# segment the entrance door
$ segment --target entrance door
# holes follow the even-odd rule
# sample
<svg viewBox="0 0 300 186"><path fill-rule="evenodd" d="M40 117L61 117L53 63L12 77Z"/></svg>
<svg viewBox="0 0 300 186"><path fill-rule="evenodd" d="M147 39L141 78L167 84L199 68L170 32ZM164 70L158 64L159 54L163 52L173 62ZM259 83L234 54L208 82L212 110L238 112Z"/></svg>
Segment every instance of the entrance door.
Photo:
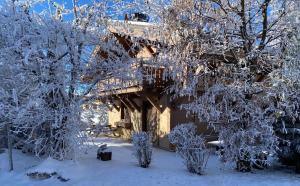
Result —
<svg viewBox="0 0 300 186"><path fill-rule="evenodd" d="M142 131L146 132L148 131L147 122L147 116L149 104L148 101L143 101L142 108Z"/></svg>

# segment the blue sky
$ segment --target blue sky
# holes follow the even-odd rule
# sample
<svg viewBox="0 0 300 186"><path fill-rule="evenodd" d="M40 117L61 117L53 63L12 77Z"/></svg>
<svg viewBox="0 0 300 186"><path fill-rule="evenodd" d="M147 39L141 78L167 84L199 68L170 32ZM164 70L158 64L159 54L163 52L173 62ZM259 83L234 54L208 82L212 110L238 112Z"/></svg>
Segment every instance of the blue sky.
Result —
<svg viewBox="0 0 300 186"><path fill-rule="evenodd" d="M71 7L72 9L72 4L73 6L72 0L52 0L52 2L55 2L61 5L64 5L65 7L70 9ZM48 9L48 0L45 0L45 2L40 4L35 7L35 10L39 12L43 10ZM78 3L79 5L88 4L92 2L91 0L78 0Z"/></svg>
<svg viewBox="0 0 300 186"><path fill-rule="evenodd" d="M80 5L92 3L93 1L102 2L109 2L108 4L111 8L107 9L106 14L114 19L124 19L125 12L130 14L136 12L142 12L146 11L146 13L149 13L147 8L143 10L141 10L142 7L145 8L145 6L140 6L132 7L125 6L127 3L127 5L132 2L139 2L143 4L144 0L119 0L118 5L122 11L112 11L113 7L113 3L111 3L117 0L78 0L78 4ZM71 9L73 5L73 4L72 0L36 0L39 1L44 1L44 2L39 3L32 7L31 7L33 11L40 13L40 12L44 12L48 13L50 8L52 13L56 12L55 11L55 8L53 6L50 2L54 2L60 5L62 5L67 9ZM70 14L68 15L64 15L64 20L70 20L74 17L72 16L74 15ZM0 0L0 6L6 3L6 2L10 2L12 0ZM162 3L170 2L169 1L169 0L157 0ZM30 0L18 0L21 1L32 1ZM118 12L117 15L113 12Z"/></svg>
<svg viewBox="0 0 300 186"><path fill-rule="evenodd" d="M46 1L44 3L40 3L35 6L33 10L37 12L48 11L50 6L52 12L55 12L55 8L51 4L51 2L49 7L49 5L48 0L44 0ZM52 2L58 3L60 5L65 5L63 6L67 9L71 9L73 5L73 4L72 0L52 0ZM93 2L93 0L78 0L78 4L81 5L88 4ZM122 3L131 2L134 0L121 0ZM71 19L72 17L72 15L68 15L63 18L67 19ZM123 16L119 16L115 19L123 19ZM109 5L113 5L111 1L109 4ZM95 0L100 2L102 1L100 0ZM107 12L108 14L110 13L108 12Z"/></svg>

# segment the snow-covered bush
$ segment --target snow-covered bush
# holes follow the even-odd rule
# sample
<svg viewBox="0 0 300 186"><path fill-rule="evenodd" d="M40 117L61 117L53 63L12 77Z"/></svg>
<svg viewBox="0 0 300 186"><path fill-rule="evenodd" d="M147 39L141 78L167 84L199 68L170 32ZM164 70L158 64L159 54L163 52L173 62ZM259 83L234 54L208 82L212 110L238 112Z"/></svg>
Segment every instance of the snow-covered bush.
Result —
<svg viewBox="0 0 300 186"><path fill-rule="evenodd" d="M223 150L221 156L224 162L236 162L238 171L250 171L252 166L258 162L262 164L269 164L268 159L261 159L260 156L262 152L275 153L277 143L277 139L274 133L273 126L274 120L269 114L273 105L267 100L263 100L261 96L257 96L253 95L248 97L244 90L245 87L239 87L236 83L236 85L225 86L221 84L216 84L211 87L201 96L191 104L183 105L184 108L189 111L198 115L198 117L205 121L219 133L219 140L223 142Z"/></svg>
<svg viewBox="0 0 300 186"><path fill-rule="evenodd" d="M152 155L152 146L151 137L148 133L144 132L137 132L132 135L132 140L134 147L134 155L137 159L140 166L144 168L146 168L150 166Z"/></svg>
<svg viewBox="0 0 300 186"><path fill-rule="evenodd" d="M168 136L170 143L175 145L176 147L176 151L184 161L184 163L186 166L189 172L195 173L201 175L199 174L203 174L204 169L206 165L209 155L208 151L206 150L205 143L205 139L201 136L196 134L196 127L195 125L190 123L191 124L182 124L177 126L172 130Z"/></svg>

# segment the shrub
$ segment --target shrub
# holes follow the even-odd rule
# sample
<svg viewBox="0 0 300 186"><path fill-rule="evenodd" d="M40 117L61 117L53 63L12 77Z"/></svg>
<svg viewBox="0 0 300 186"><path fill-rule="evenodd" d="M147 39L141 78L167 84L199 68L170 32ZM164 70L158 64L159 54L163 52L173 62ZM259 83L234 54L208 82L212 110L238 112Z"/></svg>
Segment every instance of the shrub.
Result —
<svg viewBox="0 0 300 186"><path fill-rule="evenodd" d="M148 133L144 132L133 133L132 139L134 147L134 155L137 159L140 166L144 168L150 167L149 166L151 162L152 150L152 146L151 137Z"/></svg>
<svg viewBox="0 0 300 186"><path fill-rule="evenodd" d="M207 162L209 155L208 151L206 150L204 138L201 136L196 134L196 126L193 124L183 124L176 126L171 132L168 137L169 137L169 141L176 146L176 151L184 161L184 163L186 166L189 172L194 173L201 175L202 174Z"/></svg>

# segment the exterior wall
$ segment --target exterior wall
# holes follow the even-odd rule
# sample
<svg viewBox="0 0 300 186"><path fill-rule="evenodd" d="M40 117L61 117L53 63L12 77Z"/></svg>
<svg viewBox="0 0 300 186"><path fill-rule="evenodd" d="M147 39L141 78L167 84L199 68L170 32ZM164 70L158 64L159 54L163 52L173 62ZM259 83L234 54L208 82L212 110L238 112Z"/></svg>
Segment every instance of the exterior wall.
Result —
<svg viewBox="0 0 300 186"><path fill-rule="evenodd" d="M172 110L171 125L171 129L175 127L175 126L179 124L192 122L195 123L195 117L191 116L192 115L187 115L186 111L180 109L178 106L189 101L188 98L182 98L178 99L170 105L172 105Z"/></svg>
<svg viewBox="0 0 300 186"><path fill-rule="evenodd" d="M147 48L143 47L141 51L139 51L139 52L136 57L136 58L141 59L145 59L143 60L148 59L149 59L153 57L153 56L149 51ZM152 50L156 50L152 47L151 48Z"/></svg>
<svg viewBox="0 0 300 186"><path fill-rule="evenodd" d="M150 104L149 103L149 107L147 111L147 128L150 133L152 137L152 141L154 146L159 146L159 122L160 122L159 118L160 114L158 110L157 112L157 109Z"/></svg>
<svg viewBox="0 0 300 186"><path fill-rule="evenodd" d="M114 107L113 110L108 112L108 118L109 122L108 120L109 125L113 126L111 127L116 127L115 122L117 122L121 120L121 112L116 110Z"/></svg>
<svg viewBox="0 0 300 186"><path fill-rule="evenodd" d="M167 135L170 131L171 111L170 107L166 106L169 102L168 97L164 95L159 101L159 103L162 107L162 111L161 113L154 107L149 103L147 111L147 128L153 137L153 141L154 145L160 147L164 149L169 149L170 145L168 140ZM129 140L133 131L142 131L142 113L136 110L133 112L129 111L132 127L131 129L118 128L118 133L121 138ZM114 123L121 120L121 111L122 110L118 111L115 109L109 112L109 124L114 127L118 127ZM143 102L147 99L134 99L135 102L141 109Z"/></svg>
<svg viewBox="0 0 300 186"><path fill-rule="evenodd" d="M159 132L159 147L163 148L164 149L168 149L170 148L170 144L167 136L170 132L170 127L171 113L171 109L168 107L166 107L160 115Z"/></svg>
<svg viewBox="0 0 300 186"><path fill-rule="evenodd" d="M132 125L131 129L120 128L116 129L119 131L117 131L121 138L128 140L132 139L131 138L131 135L133 131L141 131L142 122L141 117L141 113L136 110L133 112L129 110L130 118ZM121 111L122 110L118 111L115 109L114 108L111 112L110 110L108 115L109 117L109 125L111 125L113 127L117 127L115 123L115 122L119 122L121 119ZM134 99L135 103L140 106L141 105L141 101L138 99Z"/></svg>
<svg viewBox="0 0 300 186"><path fill-rule="evenodd" d="M112 111L109 111L108 116L109 116L108 118L109 122L108 120L109 125L111 125L113 127L117 127L115 123L120 121L121 119L121 111L119 111L114 108ZM122 138L126 140L130 139L131 137L131 130L129 129L122 128L118 128L117 131L118 135Z"/></svg>
<svg viewBox="0 0 300 186"><path fill-rule="evenodd" d="M188 116L187 118L186 112L177 108L173 108L172 111L171 124L171 128L173 128L177 125L185 123L194 122L195 122L195 121L194 117Z"/></svg>
<svg viewBox="0 0 300 186"><path fill-rule="evenodd" d="M171 126L170 127L171 119L171 109L169 103L169 97L166 95L160 99L160 105L162 106L161 111L159 118L158 128L159 142L158 146L164 149L170 149L170 144L167 136L170 132Z"/></svg>
<svg viewBox="0 0 300 186"><path fill-rule="evenodd" d="M142 131L142 116L141 112L140 112L136 110L133 112L130 111L130 115L132 126L132 130L137 132L138 131ZM134 101L140 108L142 105L142 101L139 99L134 99Z"/></svg>
<svg viewBox="0 0 300 186"><path fill-rule="evenodd" d="M183 98L179 100L175 103L170 104L170 99L168 95L164 95L159 101L159 104L161 108L161 113L154 107L149 103L147 111L147 129L151 134L153 138L153 144L163 149L172 150L172 145L170 144L167 136L170 132L172 128L179 124L185 123L192 122L196 124L198 128L198 132L208 137L207 140L215 140L216 136L214 132L208 128L206 123L199 121L196 116L187 116L186 112L175 107L181 104L187 102L188 100ZM135 110L134 112L130 111L129 112L132 125L132 129L118 128L118 132L120 136L124 139L130 140L133 131L142 131L142 112ZM109 112L109 125L116 127L114 123L121 120L121 112L114 109ZM135 103L141 108L143 107L143 102L147 99L143 98L134 99Z"/></svg>
<svg viewBox="0 0 300 186"><path fill-rule="evenodd" d="M217 138L217 136L213 129L209 128L207 123L200 121L197 116L193 115L187 115L187 112L176 107L178 105L189 102L188 98L182 98L173 103L172 105L171 124L171 129L175 127L177 125L184 123L190 123L190 122L194 123L197 127L198 133L201 134L206 137L207 141L216 140Z"/></svg>

